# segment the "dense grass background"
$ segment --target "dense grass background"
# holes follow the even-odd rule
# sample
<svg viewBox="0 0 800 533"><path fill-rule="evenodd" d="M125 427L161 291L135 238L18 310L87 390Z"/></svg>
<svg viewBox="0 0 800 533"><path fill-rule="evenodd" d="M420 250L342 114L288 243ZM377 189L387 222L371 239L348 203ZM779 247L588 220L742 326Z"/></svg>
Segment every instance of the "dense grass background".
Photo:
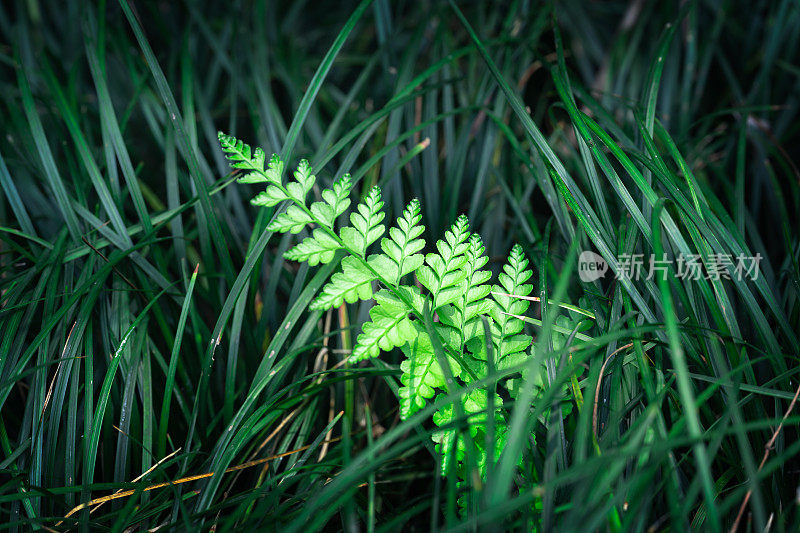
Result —
<svg viewBox="0 0 800 533"><path fill-rule="evenodd" d="M243 529L418 530L521 529L596 530L729 529L741 511L741 530L798 530L798 333L800 329L800 120L800 9L795 1L589 2L265 2L46 2L31 0L0 5L0 306L0 523L9 530ZM324 315L306 308L332 267L308 269L280 257L295 239L264 232L272 213L249 206L255 187L236 185L215 139L221 129L290 161L308 157L323 184L349 171L361 192L378 183L395 217L412 196L421 199L429 244L463 211L483 238L496 271L514 242L522 244L534 267L538 296L581 305L596 315L563 346L550 343L561 307L535 305L530 330L537 338L537 362L547 363L551 381L513 409L510 446L524 453L520 471L509 453L483 482L473 479L457 494L454 476L440 477L430 438L430 410L402 423L397 411L398 354L348 369L343 362L368 309L352 305ZM574 258L583 249L596 250L611 263L622 253L762 254L758 282L688 280L581 283ZM558 394L572 380L583 397Z"/></svg>

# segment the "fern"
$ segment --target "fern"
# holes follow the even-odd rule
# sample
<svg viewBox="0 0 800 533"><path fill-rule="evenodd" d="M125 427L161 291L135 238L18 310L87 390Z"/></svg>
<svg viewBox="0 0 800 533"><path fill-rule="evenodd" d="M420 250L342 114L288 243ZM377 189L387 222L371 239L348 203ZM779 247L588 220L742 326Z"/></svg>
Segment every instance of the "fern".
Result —
<svg viewBox="0 0 800 533"><path fill-rule="evenodd" d="M390 229L388 238L383 238L381 242L381 248L385 254L376 256L377 265L386 273L387 280L396 285L399 284L401 278L407 274L416 271L422 264L424 259L422 254L418 253L424 248L425 244L424 240L419 238L424 231L425 227L419 224L421 220L420 207L418 200L414 199L408 205L403 214L397 221L397 226Z"/></svg>
<svg viewBox="0 0 800 533"><path fill-rule="evenodd" d="M452 304L448 304L439 309L439 316L443 324L449 326L458 343L459 352L468 342L472 352L485 355L485 337L481 317L488 314L492 308L492 303L487 298L492 287L485 283L491 279L491 273L482 269L489 260L484 254L485 249L478 235L474 234L470 236L464 256L465 260L461 269L461 280L457 288L458 296Z"/></svg>
<svg viewBox="0 0 800 533"><path fill-rule="evenodd" d="M437 241L436 245L439 253L428 254L425 259L426 264L421 266L417 272L417 277L421 284L426 287L433 297L433 310L455 301L461 296L460 284L466 274L461 268L467 260L465 254L469 247L466 242L470 235L468 222L466 216L461 215L453 226L445 234L445 239Z"/></svg>
<svg viewBox="0 0 800 533"><path fill-rule="evenodd" d="M423 325L418 321L412 321L415 332L414 336L401 348L406 357L400 366L402 371L401 380L403 387L399 388L400 404L400 414L403 420L426 406L428 400L434 397L438 390L443 391L446 385L445 372L438 362L432 342ZM455 376L460 375L461 370L459 364L453 358L448 358L451 373Z"/></svg>
<svg viewBox="0 0 800 533"><path fill-rule="evenodd" d="M251 153L250 146L229 135L219 132L218 138L223 151L231 163L232 168L241 169L245 171L238 179L239 183L262 183L267 182L280 185L281 181L280 177L283 171L283 163L274 153L270 159L267 170L264 169L265 153L261 148L257 148Z"/></svg>
<svg viewBox="0 0 800 533"><path fill-rule="evenodd" d="M306 262L312 266L331 262L338 251L346 252L339 271L334 273L310 308L323 310L359 301L375 300L349 359L354 362L376 357L381 353L399 348L405 356L401 363L400 414L405 419L448 391L447 375L453 377L455 386L463 386L486 376L488 367L484 321L487 321L495 367L506 368L524 361L533 339L524 332L524 317L529 305L523 298L533 290L528 282L532 275L521 247L514 247L496 285L488 285L492 274L484 269L488 262L480 237L470 232L468 219L462 214L435 244L436 251L423 256L425 246L419 201L413 199L386 234L381 189L373 187L337 231L336 225L349 208L352 182L348 174L335 181L332 187L321 191L319 201L306 202L316 180L307 161L301 161L290 182L282 183L283 164L274 154L265 168L264 153L220 132L220 145L234 168L243 170L242 183L266 183L266 188L251 201L254 205L271 207L287 200L288 208L273 219L268 229L284 233L299 233L308 228L311 233L284 254L286 259ZM482 388L461 395L458 405L449 403L435 413L433 420L441 429L432 435L442 456L444 472L453 469L465 480L466 440L454 426L459 413L466 415L480 473L485 477L489 463L499 457L506 442L506 418L502 397L493 392L494 413L489 413L488 392ZM445 350L444 358L437 354L425 323L426 312L437 318L432 330ZM494 442L486 444L488 415L495 418ZM514 376L503 384L514 394Z"/></svg>
<svg viewBox="0 0 800 533"><path fill-rule="evenodd" d="M352 226L346 226L342 228L340 235L343 242L352 251L364 258L368 247L384 234L384 227L380 222L384 219L384 214L381 210L383 206L381 199L380 189L376 185L369 193L364 202L358 205L357 212L351 214L350 219Z"/></svg>
<svg viewBox="0 0 800 533"><path fill-rule="evenodd" d="M512 249L509 258L508 264L504 266L503 271L498 277L499 285L495 285L491 294L496 304L492 310L492 334L498 367L505 368L520 363L532 342L532 338L522 333L524 325L523 319L518 318L525 314L529 306L529 301L516 297L521 296L528 296L533 289L532 285L526 283L533 273L527 269L528 262L524 255L520 246L516 245Z"/></svg>
<svg viewBox="0 0 800 533"><path fill-rule="evenodd" d="M368 300L372 298L373 294L371 283L378 277L370 268L368 264L353 256L347 256L342 261L342 270L332 275L330 282L323 287L322 294L309 306L314 310L324 310L342 305L343 301L354 303L358 300Z"/></svg>
<svg viewBox="0 0 800 533"><path fill-rule="evenodd" d="M478 389L465 394L462 399L462 408L469 421L469 431L474 448L477 452L477 465L481 476L485 479L489 462L493 458L498 458L502 452L506 442L507 432L505 421L500 412L503 402L501 397L496 392L494 396L495 412L495 430L493 443L487 443L486 429L488 406L488 396L486 390ZM441 468L443 474L446 474L455 467L462 478L466 478L467 474L463 469L466 453L466 443L464 437L457 434L454 428L450 427L433 433L432 439L437 442L436 449L442 456ZM450 403L435 413L433 417L433 422L440 427L452 426L457 420L455 405ZM451 459L457 460L455 466Z"/></svg>
<svg viewBox="0 0 800 533"><path fill-rule="evenodd" d="M387 290L381 290L374 295L377 304L370 310L371 321L364 324L362 333L358 336L357 343L349 359L355 361L378 356L381 351L388 351L396 347L402 346L417 335L412 322L409 317L412 310L402 301Z"/></svg>
<svg viewBox="0 0 800 533"><path fill-rule="evenodd" d="M284 258L295 261L303 261L308 262L310 266L315 266L320 263L325 264L332 260L337 250L341 249L340 243L334 238L321 229L317 228L313 232L311 237L308 237L284 254Z"/></svg>

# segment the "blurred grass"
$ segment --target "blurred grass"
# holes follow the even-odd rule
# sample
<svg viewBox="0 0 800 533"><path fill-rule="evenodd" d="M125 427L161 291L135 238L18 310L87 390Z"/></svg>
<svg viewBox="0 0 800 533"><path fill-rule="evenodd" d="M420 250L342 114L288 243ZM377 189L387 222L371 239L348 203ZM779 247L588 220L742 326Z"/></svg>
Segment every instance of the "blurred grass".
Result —
<svg viewBox="0 0 800 533"><path fill-rule="evenodd" d="M407 530L544 529L572 530L731 529L746 498L741 530L797 530L798 516L798 332L800 328L800 165L798 123L800 8L790 0L762 1L490 3L306 2L155 3L141 2L58 3L33 0L0 5L0 190L0 521L5 529L286 529ZM441 480L430 440L432 407L401 423L397 412L398 356L344 369L345 350L368 310L354 305L325 316L306 307L337 263L313 270L282 261L292 239L263 231L273 211L255 211L246 201L254 191L236 185L216 144L216 130L228 131L291 162L308 157L324 185L350 171L361 191L380 183L387 205L400 209L411 196L421 200L430 243L463 211L485 243L495 269L515 241L532 257L541 301L530 323L538 347L530 367L548 362L551 383L534 401L514 404L509 449L521 452L502 455L485 484L467 484L468 513L458 515L453 475ZM676 279L580 282L574 269L576 252L597 250L617 272L621 253L762 255L761 277L755 282ZM550 343L563 306L578 303L596 318L561 349ZM571 416L561 415L560 390L574 382ZM119 490L134 490L105 504L76 507ZM473 386L488 386L514 372L508 368Z"/></svg>

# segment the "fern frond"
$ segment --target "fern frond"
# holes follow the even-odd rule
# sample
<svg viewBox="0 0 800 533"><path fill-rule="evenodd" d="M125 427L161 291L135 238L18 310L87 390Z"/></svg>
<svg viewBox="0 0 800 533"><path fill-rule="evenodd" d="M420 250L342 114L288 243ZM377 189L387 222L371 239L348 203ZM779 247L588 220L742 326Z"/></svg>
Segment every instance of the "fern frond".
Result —
<svg viewBox="0 0 800 533"><path fill-rule="evenodd" d="M461 352L465 344L474 339L479 340L478 345L482 346L485 334L480 316L488 314L491 309L491 302L486 299L491 290L491 286L486 284L491 278L491 273L482 269L489 260L484 254L485 249L479 236L473 233L468 239L468 247L465 253L465 261L462 267L463 279L459 285L460 296L454 302L439 309L438 314L441 322L453 328L460 336L456 351Z"/></svg>
<svg viewBox="0 0 800 533"><path fill-rule="evenodd" d="M464 414L468 419L468 425L474 448L477 453L477 462L481 475L485 477L489 458L489 449L486 445L485 426L487 422L488 402L488 397L486 389L476 389L464 394L460 399ZM456 428L450 427L445 429L434 432L431 438L437 443L436 449L442 456L442 473L446 475L454 466L453 459L459 465L464 462L466 455L466 442L464 436L458 435ZM495 439L491 457L496 461L505 446L507 434L503 430L506 426L501 413L503 403L502 399L496 392L494 396L495 430ZM450 402L433 414L433 422L440 427L451 425L456 421L456 413L455 404Z"/></svg>
<svg viewBox="0 0 800 533"><path fill-rule="evenodd" d="M527 296L533 290L533 286L526 283L533 273L527 269L528 261L519 245L515 245L510 253L508 262L498 277L499 284L493 287L492 296L495 302L490 314L493 320L491 328L498 367L503 368L519 363L525 357L524 353L531 344L533 338L522 333L524 325L523 321L515 316L524 315L529 306L529 301L514 296Z"/></svg>
<svg viewBox="0 0 800 533"><path fill-rule="evenodd" d="M331 262L340 250L346 251L339 271L333 274L309 309L324 310L361 300L376 299L349 358L353 363L399 347L406 358L401 362L400 415L404 420L427 405L438 394L447 390L446 375L452 375L456 387L487 377L486 336L484 319L488 320L496 366L501 369L523 361L531 345L531 337L523 333L524 323L517 317L526 313L529 303L521 298L532 292L528 262L519 246L514 247L496 285L488 285L492 274L484 269L488 261L480 237L471 233L467 218L461 215L436 244L436 253L421 254L425 246L419 201L412 200L385 237L383 203L379 187L373 187L337 232L336 221L350 207L351 177L344 175L321 193L321 200L306 204L306 198L316 180L307 161L301 161L290 182L282 184L283 163L274 155L264 170L264 153L220 132L220 144L232 166L245 172L239 181L267 183L267 187L252 200L253 205L270 206L289 200L289 209L275 217L268 230L285 233L298 233L311 224L317 225L310 234L283 255L288 260L305 261L311 266ZM494 411L489 414L487 391L476 388L458 399L468 419L480 475L485 478L489 462L499 456L505 445L507 431L502 398L494 392ZM463 469L467 443L452 425L459 410L451 403L435 413L434 422L441 428L432 435L443 458L443 472L455 468L461 480L469 474ZM519 381L512 376L500 384L515 398ZM544 365L531 375L540 389L547 385ZM494 442L486 442L487 415L495 417ZM423 321L426 312L435 312L437 319L430 334ZM440 341L445 353L443 360L436 356L432 340ZM414 284L403 284L404 277L413 273L424 291ZM367 256L370 246L380 238L380 252Z"/></svg>
<svg viewBox="0 0 800 533"><path fill-rule="evenodd" d="M298 167L293 174L295 181L287 183L286 190L290 197L300 204L305 205L305 197L314 185L316 178L312 173L312 170L307 160L304 159L299 162Z"/></svg>
<svg viewBox="0 0 800 533"><path fill-rule="evenodd" d="M342 302L353 303L359 300L367 300L372 298L372 283L376 278L374 272L370 270L364 262L353 256L347 256L342 261L342 271L333 274L330 281L323 287L322 293L309 307L313 310L325 310L342 305Z"/></svg>
<svg viewBox="0 0 800 533"><path fill-rule="evenodd" d="M402 371L401 380L403 387L399 388L400 406L400 417L405 419L426 406L427 401L435 395L437 389L444 389L446 384L444 372L437 360L431 340L424 327L416 320L413 324L416 331L415 337L401 348L406 357L400 366ZM461 367L453 358L447 357L451 373L456 377L461 374Z"/></svg>
<svg viewBox="0 0 800 533"><path fill-rule="evenodd" d="M270 231L276 232L297 234L308 224L314 221L308 213L295 204L289 206L286 212L279 214L271 224L266 228Z"/></svg>
<svg viewBox="0 0 800 533"><path fill-rule="evenodd" d="M352 185L350 174L345 174L339 179L335 181L332 188L323 190L321 194L323 201L313 202L310 207L310 210L320 223L332 229L335 221L338 217L346 211L350 204L349 196Z"/></svg>
<svg viewBox="0 0 800 533"><path fill-rule="evenodd" d="M424 306L424 298L416 286L399 286L400 279L405 275L416 270L422 264L423 256L419 252L424 246L424 240L419 238L425 227L419 224L421 218L419 201L415 199L410 202L397 222L397 226L390 229L389 236L381 239L381 247L385 254L376 254L369 257L369 262L393 288L394 292L382 291L376 294L377 305L369 312L372 320L364 325L350 359L356 361L377 356L381 350L387 351L411 341L416 334L408 317L411 312L420 317Z"/></svg>
<svg viewBox="0 0 800 533"><path fill-rule="evenodd" d="M402 277L409 273L416 271L422 264L424 260L423 254L418 253L425 247L425 241L419 238L426 228L420 224L421 218L419 201L415 199L408 204L401 217L397 219L397 226L390 228L388 237L384 237L381 241L381 245L384 255L376 255L375 259L380 270L386 280L395 285L399 284Z"/></svg>
<svg viewBox="0 0 800 533"><path fill-rule="evenodd" d="M372 188L363 202L357 206L357 211L351 214L350 219L352 225L342 228L340 236L345 245L363 258L369 245L382 236L384 232L384 227L380 222L384 219L383 206L380 189L376 186Z"/></svg>
<svg viewBox="0 0 800 533"><path fill-rule="evenodd" d="M461 326L465 325L478 316L490 312L490 303L484 299L490 294L491 286L485 284L491 279L491 273L482 269L488 261L488 257L484 256L485 248L478 234L473 234L469 240L469 246L465 255L467 260L463 268L465 278L462 284L462 296L457 307L461 315Z"/></svg>
<svg viewBox="0 0 800 533"><path fill-rule="evenodd" d="M333 259L336 251L342 248L338 241L325 231L319 228L313 231L312 236L308 237L291 249L284 253L284 258L295 261L307 261L310 266L315 266L318 264L327 264Z"/></svg>
<svg viewBox="0 0 800 533"><path fill-rule="evenodd" d="M252 205L257 206L271 207L285 200L288 200L289 198L282 188L274 185L269 185L265 191L262 191L253 198L250 202Z"/></svg>
<svg viewBox="0 0 800 533"><path fill-rule="evenodd" d="M467 216L461 215L445 234L445 239L437 241L436 245L439 253L431 253L426 256L425 263L417 271L417 277L421 284L429 290L434 300L433 311L444 305L455 302L460 296L460 284L466 275L462 269L466 261L465 254L469 247L467 240L470 235Z"/></svg>
<svg viewBox="0 0 800 533"><path fill-rule="evenodd" d="M218 137L221 147L227 158L231 163L231 167L248 171L238 178L238 183L256 183L271 182L280 185L283 168L283 164L275 154L272 155L266 172L264 171L265 153L261 148L256 148L251 152L250 146L232 136L227 135L220 131Z"/></svg>
<svg viewBox="0 0 800 533"><path fill-rule="evenodd" d="M385 288L375 294L376 305L370 310L371 321L365 323L362 328L362 332L357 339L357 343L349 359L354 362L369 358L378 356L381 351L389 351L396 347L402 346L409 342L413 341L417 333L409 316L412 310L401 300Z"/></svg>

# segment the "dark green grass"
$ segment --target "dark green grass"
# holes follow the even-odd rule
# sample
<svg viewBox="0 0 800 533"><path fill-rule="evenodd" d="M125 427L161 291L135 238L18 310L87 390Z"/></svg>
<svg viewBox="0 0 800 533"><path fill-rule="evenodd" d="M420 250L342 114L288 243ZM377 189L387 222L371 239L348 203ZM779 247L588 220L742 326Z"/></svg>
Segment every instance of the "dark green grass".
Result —
<svg viewBox="0 0 800 533"><path fill-rule="evenodd" d="M746 498L741 530L796 530L800 409L795 409L800 323L800 121L800 10L795 2L471 2L229 2L225 3L41 2L5 2L0 9L0 522L10 530L238 529L455 530L730 530ZM548 364L550 384L512 407L509 448L483 482L470 481L458 495L454 476L440 477L431 439L430 408L401 423L397 407L399 353L351 368L343 363L368 309L352 305L331 313L309 312L308 304L336 266L301 268L281 257L295 239L265 231L273 212L249 206L255 187L236 184L215 139L222 129L290 162L308 157L323 185L350 171L360 192L381 184L387 205L398 210L413 196L421 200L428 243L465 212L497 270L514 242L522 244L535 269L536 295L551 303L532 306L529 328L538 345L530 365ZM576 272L576 254L585 248L599 252L615 268L624 253L762 254L758 282L675 279L581 283ZM567 347L554 348L550 338L564 309L558 303L580 305L596 317ZM92 508L77 506L120 490L134 491ZM490 386L510 373L505 370L474 386ZM559 395L567 384L570 415Z"/></svg>

